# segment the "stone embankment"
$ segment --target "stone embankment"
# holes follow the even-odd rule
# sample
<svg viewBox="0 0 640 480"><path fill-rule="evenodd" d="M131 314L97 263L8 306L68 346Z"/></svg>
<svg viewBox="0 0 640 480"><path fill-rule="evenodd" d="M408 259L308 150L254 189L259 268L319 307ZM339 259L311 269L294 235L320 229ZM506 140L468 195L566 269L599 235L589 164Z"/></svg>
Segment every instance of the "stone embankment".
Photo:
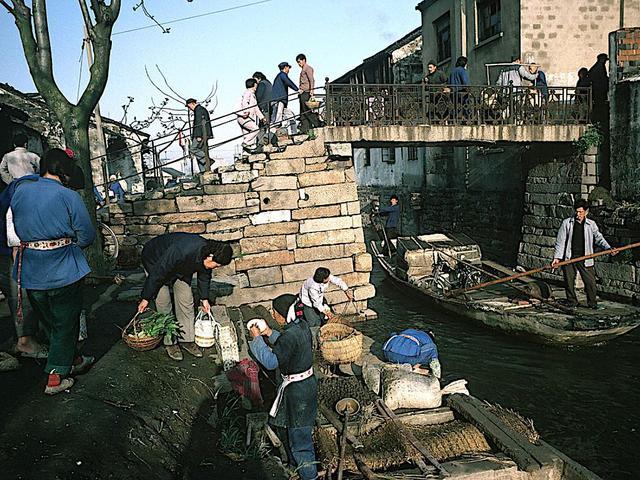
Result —
<svg viewBox="0 0 640 480"><path fill-rule="evenodd" d="M144 243L154 236L171 232L188 232L200 234L207 238L232 242L235 254L232 264L215 272L214 281L232 284L232 291L216 299L220 305L266 304L280 294L297 292L302 282L320 266L324 266L343 278L354 291L355 304L348 304L345 296L339 291L328 291L327 300L339 312L354 313L367 310L367 300L376 294L370 279L372 260L365 247L351 146L347 144L326 145L320 129L317 138L297 145L289 145L284 152L252 155L229 166L222 166L214 173L204 175L200 183L185 183L178 187L137 196L123 205L111 205L107 221L115 232L127 258L134 264Z"/></svg>
<svg viewBox="0 0 640 480"><path fill-rule="evenodd" d="M554 256L555 239L562 220L572 215L574 201L578 198L588 198L591 205L590 218L595 220L606 239L613 246L621 246L640 240L640 206L631 204L616 204L604 189L596 187L597 182L596 159L594 154L587 154L572 162L554 162L541 164L531 169L527 180L525 198L525 214L523 218L522 237L518 257L518 264L528 268L537 268L550 263ZM624 252L617 257L604 256L596 259L596 271L600 281L598 288L600 292L633 299L640 298L640 254L635 250L633 253ZM549 271L539 274L545 278L562 281L562 274L560 270L553 273Z"/></svg>

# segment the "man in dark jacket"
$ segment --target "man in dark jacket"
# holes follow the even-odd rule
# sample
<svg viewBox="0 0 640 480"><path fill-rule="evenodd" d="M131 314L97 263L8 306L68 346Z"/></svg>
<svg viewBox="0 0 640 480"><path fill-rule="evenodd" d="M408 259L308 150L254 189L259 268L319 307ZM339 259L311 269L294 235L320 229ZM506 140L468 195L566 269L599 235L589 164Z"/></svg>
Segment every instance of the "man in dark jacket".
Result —
<svg viewBox="0 0 640 480"><path fill-rule="evenodd" d="M427 65L428 73L426 77L426 84L429 86L445 86L448 80L446 75L443 71L439 69L435 61L431 60Z"/></svg>
<svg viewBox="0 0 640 480"><path fill-rule="evenodd" d="M195 156L200 172L203 173L206 168L206 159L205 149L208 150L208 142L213 136L210 120L209 112L193 98L189 98L186 102L186 106L193 112L193 126L191 136L191 140L189 148L191 154Z"/></svg>
<svg viewBox="0 0 640 480"><path fill-rule="evenodd" d="M295 91L299 91L299 89L288 76L291 66L286 62L281 62L278 66L280 71L273 81L271 110L273 115L273 123L276 128L280 128L284 119L285 125L290 124L289 134L296 135L297 131L293 113L288 107L288 89L290 88Z"/></svg>
<svg viewBox="0 0 640 480"><path fill-rule="evenodd" d="M272 85L262 72L257 71L253 74L253 78L258 82L258 85L255 94L258 105L268 123L272 115L271 114L270 107L272 99Z"/></svg>
<svg viewBox="0 0 640 480"><path fill-rule="evenodd" d="M312 432L317 412L317 382L313 370L313 345L312 334L304 316L302 303L293 295L285 294L273 300L274 319L283 327L282 332L274 331L268 326L261 332L257 326L250 326L250 333L253 338L249 345L251 352L264 367L271 370L279 369L282 379L278 389L276 398L270 412L270 423L277 427L286 429L288 440L287 445L298 474L301 480L311 480L317 478L317 471L312 436ZM268 338L271 348L265 342L263 336Z"/></svg>
<svg viewBox="0 0 640 480"><path fill-rule="evenodd" d="M592 84L593 121L598 122L606 122L609 112L608 99L609 79L606 67L606 64L609 60L607 54L602 53L597 56L597 61L589 70L588 74Z"/></svg>
<svg viewBox="0 0 640 480"><path fill-rule="evenodd" d="M201 306L206 313L211 309L208 300L212 269L229 264L232 258L232 249L228 243L208 240L196 234L188 233L169 233L154 238L146 243L142 251L142 264L147 274L137 312L145 312L151 300L155 299L157 311L163 313L172 313L172 305L169 285L173 285L176 318L182 333L179 338L165 336L164 344L168 354L173 360L182 360L182 355L178 341L185 350L197 357L201 357L202 353L194 343L195 338L194 325L194 301L191 283L194 274L197 274L197 283Z"/></svg>

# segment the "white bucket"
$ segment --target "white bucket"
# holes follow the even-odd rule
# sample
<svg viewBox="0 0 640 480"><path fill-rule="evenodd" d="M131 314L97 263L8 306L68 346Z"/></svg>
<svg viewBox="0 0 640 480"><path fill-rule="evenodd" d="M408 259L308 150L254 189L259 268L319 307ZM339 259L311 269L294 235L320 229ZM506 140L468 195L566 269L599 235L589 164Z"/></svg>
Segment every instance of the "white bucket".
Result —
<svg viewBox="0 0 640 480"><path fill-rule="evenodd" d="M216 342L216 338L219 334L219 330L220 324L215 321L210 311L208 314L201 310L198 314L195 321L195 341L196 345L202 348L208 348L213 346Z"/></svg>

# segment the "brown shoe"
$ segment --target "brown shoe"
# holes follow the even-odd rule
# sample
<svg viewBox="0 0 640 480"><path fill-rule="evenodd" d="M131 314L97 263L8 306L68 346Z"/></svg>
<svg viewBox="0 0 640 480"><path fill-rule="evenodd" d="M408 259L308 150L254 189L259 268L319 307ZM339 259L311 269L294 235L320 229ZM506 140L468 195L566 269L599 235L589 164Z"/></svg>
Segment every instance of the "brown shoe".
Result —
<svg viewBox="0 0 640 480"><path fill-rule="evenodd" d="M183 355L181 351L180 346L177 344L173 345L166 345L165 348L169 357L174 360L179 361L183 360Z"/></svg>
<svg viewBox="0 0 640 480"><path fill-rule="evenodd" d="M199 347L194 343L189 342L191 343L181 343L180 346L186 351L192 355L197 358L199 358L203 357L203 354Z"/></svg>

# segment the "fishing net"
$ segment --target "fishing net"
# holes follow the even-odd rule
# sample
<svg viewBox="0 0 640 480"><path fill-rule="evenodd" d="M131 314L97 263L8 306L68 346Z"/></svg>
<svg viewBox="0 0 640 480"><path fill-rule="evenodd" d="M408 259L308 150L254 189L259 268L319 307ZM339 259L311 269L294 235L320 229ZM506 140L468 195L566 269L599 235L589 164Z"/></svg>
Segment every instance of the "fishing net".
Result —
<svg viewBox="0 0 640 480"><path fill-rule="evenodd" d="M447 423L429 426L406 426L415 436L433 455L440 462L467 454L489 452L490 448L484 436L474 425L458 420ZM360 453L365 464L374 470L384 470L412 462L415 458L422 458L421 454L408 442L402 432L392 423L388 422L366 435L360 438L364 446ZM314 434L316 450L318 458L326 468L336 468L339 461L336 432L328 429L317 428ZM358 471L352 455L351 445L348 445L345 457L345 469L352 471Z"/></svg>

